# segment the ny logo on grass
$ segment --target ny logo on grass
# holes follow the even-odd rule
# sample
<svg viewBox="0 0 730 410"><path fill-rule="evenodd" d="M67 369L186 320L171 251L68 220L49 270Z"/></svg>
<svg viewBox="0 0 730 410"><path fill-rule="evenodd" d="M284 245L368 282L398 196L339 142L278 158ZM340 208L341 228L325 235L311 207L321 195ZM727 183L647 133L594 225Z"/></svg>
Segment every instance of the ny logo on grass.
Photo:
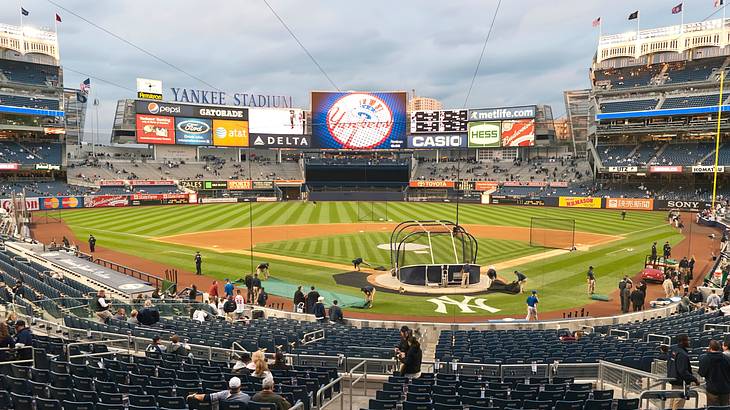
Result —
<svg viewBox="0 0 730 410"><path fill-rule="evenodd" d="M428 301L434 303L436 306L435 313L447 314L447 305L453 305L458 306L462 313L476 313L475 309L486 311L490 313L495 313L501 310L487 305L486 304L486 299L482 298L476 298L472 296L460 296L464 299L460 301L453 299L449 296L441 296L437 298L428 299Z"/></svg>

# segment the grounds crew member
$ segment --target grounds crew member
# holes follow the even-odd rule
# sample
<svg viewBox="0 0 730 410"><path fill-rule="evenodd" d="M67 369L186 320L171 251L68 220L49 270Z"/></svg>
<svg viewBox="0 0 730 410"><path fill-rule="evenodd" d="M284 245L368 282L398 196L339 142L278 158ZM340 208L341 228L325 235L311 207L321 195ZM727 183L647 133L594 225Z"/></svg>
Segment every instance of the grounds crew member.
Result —
<svg viewBox="0 0 730 410"><path fill-rule="evenodd" d="M359 257L351 261L355 270L360 271L360 266L363 262L363 259Z"/></svg>
<svg viewBox="0 0 730 410"><path fill-rule="evenodd" d="M590 265L587 274L588 294L592 296L595 292L595 280L594 267Z"/></svg>
<svg viewBox="0 0 730 410"><path fill-rule="evenodd" d="M654 263L656 263L658 258L657 251L657 243L655 242L653 242L651 249L651 261Z"/></svg>
<svg viewBox="0 0 730 410"><path fill-rule="evenodd" d="M519 285L520 293L523 293L523 289L525 284L527 280L527 276L520 272L516 270L515 269L514 273L516 276L516 283Z"/></svg>
<svg viewBox="0 0 730 410"><path fill-rule="evenodd" d="M537 296L537 291L533 290L526 300L527 308L527 314L526 321L538 321L537 307L539 300Z"/></svg>
<svg viewBox="0 0 730 410"><path fill-rule="evenodd" d="M196 268L196 275L202 275L202 257L199 251L197 251L194 257L194 260Z"/></svg>
<svg viewBox="0 0 730 410"><path fill-rule="evenodd" d="M366 298L366 303L365 307L368 308L372 308L374 300L375 289L372 285L368 285L361 288L361 291L365 294Z"/></svg>
<svg viewBox="0 0 730 410"><path fill-rule="evenodd" d="M94 236L92 235L90 235L88 241L90 252L93 253L95 252L95 248L96 240Z"/></svg>

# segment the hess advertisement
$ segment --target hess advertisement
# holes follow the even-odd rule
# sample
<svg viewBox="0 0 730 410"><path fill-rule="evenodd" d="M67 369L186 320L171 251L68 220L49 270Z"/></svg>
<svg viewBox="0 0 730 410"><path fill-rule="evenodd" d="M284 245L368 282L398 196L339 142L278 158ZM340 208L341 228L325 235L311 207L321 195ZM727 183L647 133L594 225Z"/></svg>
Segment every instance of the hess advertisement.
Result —
<svg viewBox="0 0 730 410"><path fill-rule="evenodd" d="M213 145L217 146L238 147L248 147L249 141L248 121L222 120L213 119L212 123L213 129Z"/></svg>
<svg viewBox="0 0 730 410"><path fill-rule="evenodd" d="M397 149L406 147L406 92L312 92L312 142L314 147L329 149L349 149L358 150L381 149Z"/></svg>
<svg viewBox="0 0 730 410"><path fill-rule="evenodd" d="M177 144L190 145L212 145L212 121L208 119L185 117L175 117L175 135Z"/></svg>
<svg viewBox="0 0 730 410"><path fill-rule="evenodd" d="M137 142L147 144L175 144L175 117L136 114L136 124Z"/></svg>
<svg viewBox="0 0 730 410"><path fill-rule="evenodd" d="M475 122L468 122L468 148L500 147L500 122L475 121Z"/></svg>

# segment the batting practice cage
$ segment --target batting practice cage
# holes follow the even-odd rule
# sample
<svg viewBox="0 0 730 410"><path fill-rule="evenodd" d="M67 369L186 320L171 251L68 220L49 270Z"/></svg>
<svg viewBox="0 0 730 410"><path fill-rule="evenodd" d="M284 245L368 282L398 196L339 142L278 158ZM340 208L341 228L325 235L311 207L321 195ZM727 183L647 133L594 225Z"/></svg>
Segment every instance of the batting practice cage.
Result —
<svg viewBox="0 0 730 410"><path fill-rule="evenodd" d="M480 267L476 263L478 248L477 240L462 227L448 221L436 220L414 221L401 222L391 233L390 249L392 271L401 283L413 285L440 285L461 284L463 275L469 275L468 283L478 283L480 279L479 272Z"/></svg>
<svg viewBox="0 0 730 410"><path fill-rule="evenodd" d="M575 219L543 218L531 217L529 236L530 234L530 246L537 247L572 250L575 246Z"/></svg>
<svg viewBox="0 0 730 410"><path fill-rule="evenodd" d="M388 221L388 202L370 202L356 201L358 221Z"/></svg>

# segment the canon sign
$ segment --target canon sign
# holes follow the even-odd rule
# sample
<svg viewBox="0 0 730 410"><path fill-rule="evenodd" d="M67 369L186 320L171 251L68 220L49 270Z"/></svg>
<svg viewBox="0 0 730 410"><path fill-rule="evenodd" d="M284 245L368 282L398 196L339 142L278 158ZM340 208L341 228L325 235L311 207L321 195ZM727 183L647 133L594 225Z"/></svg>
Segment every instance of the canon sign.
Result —
<svg viewBox="0 0 730 410"><path fill-rule="evenodd" d="M438 148L467 147L467 141L466 134L456 134L448 135L437 134L433 135L411 135L407 137L407 144L408 148Z"/></svg>

